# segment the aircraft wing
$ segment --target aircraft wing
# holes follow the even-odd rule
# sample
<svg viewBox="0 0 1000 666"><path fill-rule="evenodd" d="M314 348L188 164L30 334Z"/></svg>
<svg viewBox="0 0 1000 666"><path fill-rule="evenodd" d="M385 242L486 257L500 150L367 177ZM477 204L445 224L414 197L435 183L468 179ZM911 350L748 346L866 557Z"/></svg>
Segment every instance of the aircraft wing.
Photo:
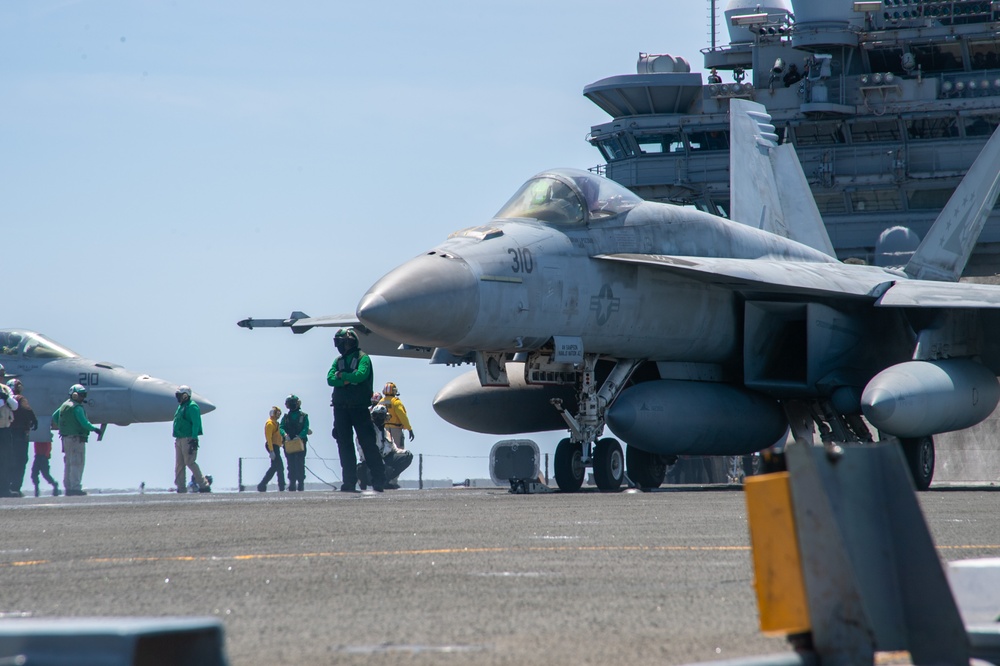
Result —
<svg viewBox="0 0 1000 666"><path fill-rule="evenodd" d="M883 307L931 308L965 308L1000 309L1000 285L959 282L943 282L927 280L900 280L875 303Z"/></svg>
<svg viewBox="0 0 1000 666"><path fill-rule="evenodd" d="M772 261L765 259L736 259L634 254L599 255L594 258L654 267L720 287L748 293L776 293L807 296L870 298L878 307L1000 309L1000 285L959 282L946 282L902 278L877 267L827 263Z"/></svg>
<svg viewBox="0 0 1000 666"><path fill-rule="evenodd" d="M639 254L610 254L594 256L599 259L653 267L692 279L741 292L764 293L776 293L820 297L857 297L875 300L899 278L880 268L832 263L774 261L766 259L741 259Z"/></svg>
<svg viewBox="0 0 1000 666"><path fill-rule="evenodd" d="M294 334L301 334L314 327L353 328L358 334L361 349L370 355L430 359L434 350L428 347L413 347L378 335L362 324L355 315L341 314L310 317L301 312L293 312L288 319L262 319L248 318L237 322L238 326L252 330L256 328L290 328Z"/></svg>

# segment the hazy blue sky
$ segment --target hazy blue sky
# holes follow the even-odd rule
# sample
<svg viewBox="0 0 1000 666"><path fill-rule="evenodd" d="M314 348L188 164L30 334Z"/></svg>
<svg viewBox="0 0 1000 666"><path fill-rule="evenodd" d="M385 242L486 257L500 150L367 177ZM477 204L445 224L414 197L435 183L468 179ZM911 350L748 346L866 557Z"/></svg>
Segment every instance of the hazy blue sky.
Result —
<svg viewBox="0 0 1000 666"><path fill-rule="evenodd" d="M1 326L38 330L81 354L192 387L219 406L207 417L199 463L222 486L235 487L238 457L251 456L247 481L255 485L264 469L262 429L269 407L295 391L314 428L308 467L329 482L340 480L325 375L334 356L331 328L295 336L284 330L239 330L235 322L245 317L284 317L296 309L315 315L353 312L363 292L391 268L441 242L452 230L486 222L526 178L543 169L562 166L588 168L603 161L585 139L590 126L610 119L582 95L583 86L609 75L634 73L638 52L681 54L702 72L700 49L708 44L708 1L564 2L235 2L107 0L37 1L0 4L0 206L4 286ZM425 478L486 477L493 437L467 433L442 422L430 408L434 393L462 370L401 359L374 358L376 383L397 382L418 436L411 449L425 455ZM110 428L104 442L89 445L84 486L167 487L173 482L173 449L169 423ZM531 436L550 454L562 433ZM416 463L403 477L416 478ZM60 454L52 467L61 476Z"/></svg>

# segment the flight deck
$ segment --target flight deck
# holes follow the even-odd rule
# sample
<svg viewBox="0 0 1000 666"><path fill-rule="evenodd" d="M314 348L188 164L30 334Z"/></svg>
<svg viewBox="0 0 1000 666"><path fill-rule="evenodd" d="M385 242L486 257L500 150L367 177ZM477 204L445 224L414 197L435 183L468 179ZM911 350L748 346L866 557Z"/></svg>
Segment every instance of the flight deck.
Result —
<svg viewBox="0 0 1000 666"><path fill-rule="evenodd" d="M0 618L215 616L223 623L230 664L363 664L688 663L788 651L784 639L762 637L758 628L744 494L735 488L682 486L648 492L512 495L503 489L448 489L357 495L315 491L297 494L219 493L189 496L158 494L0 500L5 537L0 563L4 584ZM933 489L918 496L942 559L1000 557L1000 493L985 489Z"/></svg>

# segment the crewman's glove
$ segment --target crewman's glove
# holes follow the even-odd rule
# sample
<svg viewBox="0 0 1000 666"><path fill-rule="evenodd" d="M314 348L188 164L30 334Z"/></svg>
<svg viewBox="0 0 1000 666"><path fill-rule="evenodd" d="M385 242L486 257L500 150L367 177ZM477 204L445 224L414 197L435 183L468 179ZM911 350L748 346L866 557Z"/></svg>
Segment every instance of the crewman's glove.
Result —
<svg viewBox="0 0 1000 666"><path fill-rule="evenodd" d="M199 443L197 438L191 438L189 444L189 449L188 451L189 455L194 455L197 451L199 447Z"/></svg>
<svg viewBox="0 0 1000 666"><path fill-rule="evenodd" d="M274 460L276 455L276 451L272 450L268 450L269 456L272 461Z"/></svg>
<svg viewBox="0 0 1000 666"><path fill-rule="evenodd" d="M409 441L413 441L415 437L413 430L409 430Z"/></svg>

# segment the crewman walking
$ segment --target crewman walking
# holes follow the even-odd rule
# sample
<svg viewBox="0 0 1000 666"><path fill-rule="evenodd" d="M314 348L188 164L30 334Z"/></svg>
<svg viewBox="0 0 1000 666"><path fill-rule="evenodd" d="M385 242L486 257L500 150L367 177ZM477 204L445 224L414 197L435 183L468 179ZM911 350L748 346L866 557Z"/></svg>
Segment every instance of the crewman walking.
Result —
<svg viewBox="0 0 1000 666"><path fill-rule="evenodd" d="M285 491L285 473L281 449L283 440L278 419L281 415L281 409L274 405L269 412L269 418L264 425L265 444L271 463L269 468L256 488L260 492L265 492L268 484L273 476L277 473L277 480L279 491Z"/></svg>
<svg viewBox="0 0 1000 666"><path fill-rule="evenodd" d="M192 476L202 494L211 492L210 482L202 473L196 461L199 444L199 438L203 433L200 411L200 407L191 399L192 389L186 385L180 385L174 394L179 404L173 419L173 435L175 439L175 482L178 493L186 493L186 468L191 470Z"/></svg>

